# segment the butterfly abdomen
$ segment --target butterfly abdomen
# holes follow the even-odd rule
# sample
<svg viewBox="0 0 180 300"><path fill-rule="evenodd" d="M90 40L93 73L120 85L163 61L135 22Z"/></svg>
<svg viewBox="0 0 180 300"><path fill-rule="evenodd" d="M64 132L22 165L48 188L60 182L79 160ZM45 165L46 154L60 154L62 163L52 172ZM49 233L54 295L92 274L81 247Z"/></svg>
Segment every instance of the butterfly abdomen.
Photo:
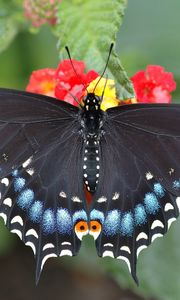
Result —
<svg viewBox="0 0 180 300"><path fill-rule="evenodd" d="M99 172L100 165L99 162L99 141L94 137L90 137L92 138L87 138L86 144L84 149L83 166L83 172L84 182L88 190L89 191L93 193L94 192L95 192L97 184L98 184Z"/></svg>

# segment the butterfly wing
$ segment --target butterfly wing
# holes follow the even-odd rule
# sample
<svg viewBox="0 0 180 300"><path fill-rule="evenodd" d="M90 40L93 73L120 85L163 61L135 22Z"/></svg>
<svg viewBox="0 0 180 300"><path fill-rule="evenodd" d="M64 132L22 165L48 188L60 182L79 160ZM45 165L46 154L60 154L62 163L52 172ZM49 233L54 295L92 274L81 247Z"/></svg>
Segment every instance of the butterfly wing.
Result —
<svg viewBox="0 0 180 300"><path fill-rule="evenodd" d="M43 266L45 262L49 257L67 255L76 255L80 247L82 235L87 233L86 222L87 220L86 209L84 205L83 182L80 180L82 171L81 161L83 142L79 133L78 108L72 106L57 100L42 96L22 92L0 90L0 155L1 159L0 164L1 180L0 189L1 193L0 206L0 215L4 220L10 231L16 233L23 240L25 244L31 246L36 256L37 263L36 278L38 280ZM78 223L84 226L83 230L79 231Z"/></svg>
<svg viewBox="0 0 180 300"><path fill-rule="evenodd" d="M180 106L176 105L131 105L107 110L107 121L103 128L105 132L100 141L100 168L99 183L95 194L90 216L91 224L100 224L95 227L91 226L90 233L95 237L97 250L99 256L109 256L124 260L127 264L132 275L137 283L136 268L137 258L141 250L147 247L156 238L165 234L173 221L178 217L179 213L178 205L180 202Z"/></svg>

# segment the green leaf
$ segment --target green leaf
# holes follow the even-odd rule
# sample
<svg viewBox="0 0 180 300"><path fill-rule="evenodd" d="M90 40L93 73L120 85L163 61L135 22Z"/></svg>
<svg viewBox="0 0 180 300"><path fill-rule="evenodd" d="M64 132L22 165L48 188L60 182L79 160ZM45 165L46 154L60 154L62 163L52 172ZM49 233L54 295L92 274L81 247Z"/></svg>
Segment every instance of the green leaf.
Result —
<svg viewBox="0 0 180 300"><path fill-rule="evenodd" d="M126 6L126 0L93 0L89 1L75 0L68 0L70 1L63 0L60 5L58 15L59 20L58 29L60 53L64 53L64 47L68 45L72 57L78 60L85 60L88 69L93 69L101 73L106 63L109 49L112 42L116 42L116 36L121 24L124 13L124 10ZM125 99L135 97L131 83L128 78L115 51L113 51L110 60L107 71L109 78L113 78L115 79L118 95L121 99Z"/></svg>
<svg viewBox="0 0 180 300"><path fill-rule="evenodd" d="M16 0L10 1L0 0L0 52L4 51L10 44L11 43L18 32L20 25L24 19L22 11L22 0Z"/></svg>
<svg viewBox="0 0 180 300"><path fill-rule="evenodd" d="M10 18L0 18L0 52L4 51L9 45L12 41L16 35L18 31L17 28L16 24L14 20Z"/></svg>

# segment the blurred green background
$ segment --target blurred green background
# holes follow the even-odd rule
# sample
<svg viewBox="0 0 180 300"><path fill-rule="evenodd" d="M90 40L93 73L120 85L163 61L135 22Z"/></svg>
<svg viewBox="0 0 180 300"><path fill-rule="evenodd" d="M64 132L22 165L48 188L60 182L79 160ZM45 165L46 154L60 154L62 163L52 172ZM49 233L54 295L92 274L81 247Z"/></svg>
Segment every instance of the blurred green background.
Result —
<svg viewBox="0 0 180 300"><path fill-rule="evenodd" d="M101 259L97 258L93 241L87 237L84 242L78 258L65 258L48 262L38 287L34 288L34 279L33 275L34 267L32 252L20 242L13 234L9 234L1 221L0 228L0 295L0 299L4 300L19 299L48 299L56 293L64 299L74 299L78 298L95 299L151 299L174 300L180 300L180 219L172 225L168 234L163 238L157 240L145 251L141 254L138 263L138 272L140 283L139 289L135 286L124 263L110 259ZM167 71L173 72L177 85L177 89L173 97L175 102L180 101L180 36L179 32L180 26L180 0L153 0L149 1L141 0L129 0L123 24L118 35L117 49L124 67L130 77L139 69L143 69L149 64L158 64L164 66ZM12 43L9 48L0 54L0 86L19 89L24 89L33 70L48 67L56 67L59 60L56 45L56 39L52 34L48 26L44 26L37 35L25 32L21 32ZM15 294L11 295L8 288L9 283Z"/></svg>

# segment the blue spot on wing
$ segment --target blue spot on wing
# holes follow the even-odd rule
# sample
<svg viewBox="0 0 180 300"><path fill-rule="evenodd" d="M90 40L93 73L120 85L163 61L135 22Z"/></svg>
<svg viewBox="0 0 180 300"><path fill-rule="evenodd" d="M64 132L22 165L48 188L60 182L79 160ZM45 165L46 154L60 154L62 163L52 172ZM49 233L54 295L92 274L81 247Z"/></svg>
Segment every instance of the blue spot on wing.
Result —
<svg viewBox="0 0 180 300"><path fill-rule="evenodd" d="M147 220L147 216L144 206L142 204L138 204L135 208L134 211L135 225L141 225L145 224Z"/></svg>
<svg viewBox="0 0 180 300"><path fill-rule="evenodd" d="M94 209L93 209L90 214L90 220L99 220L102 225L104 222L104 213L98 210Z"/></svg>
<svg viewBox="0 0 180 300"><path fill-rule="evenodd" d="M46 209L44 212L42 220L42 228L44 233L47 234L52 234L55 230L55 220L54 211L51 209Z"/></svg>
<svg viewBox="0 0 180 300"><path fill-rule="evenodd" d="M12 172L12 176L14 177L18 176L18 170L16 169L15 168Z"/></svg>
<svg viewBox="0 0 180 300"><path fill-rule="evenodd" d="M39 223L41 220L43 212L43 203L40 201L35 201L31 206L29 210L29 216L30 220L36 223Z"/></svg>
<svg viewBox="0 0 180 300"><path fill-rule="evenodd" d="M159 209L160 209L160 206L157 198L155 194L153 193L147 193L145 196L144 201L146 212L149 214L156 214Z"/></svg>
<svg viewBox="0 0 180 300"><path fill-rule="evenodd" d="M60 234L70 234L72 232L73 226L72 219L70 214L67 209L63 208L59 208L58 207L56 216L57 220L57 229Z"/></svg>
<svg viewBox="0 0 180 300"><path fill-rule="evenodd" d="M86 210L80 210L76 211L73 215L73 223L75 224L78 220L82 220L87 221L88 220L87 215L85 211Z"/></svg>
<svg viewBox="0 0 180 300"><path fill-rule="evenodd" d="M154 191L157 196L161 198L164 197L165 193L165 191L161 184L159 183L155 183L154 186Z"/></svg>
<svg viewBox="0 0 180 300"><path fill-rule="evenodd" d="M14 188L15 192L18 192L22 190L22 189L25 185L26 181L25 179L21 177L17 177L16 179L15 177L14 184Z"/></svg>
<svg viewBox="0 0 180 300"><path fill-rule="evenodd" d="M173 188L177 190L178 189L180 189L180 180L175 180L173 183Z"/></svg>
<svg viewBox="0 0 180 300"><path fill-rule="evenodd" d="M17 202L18 206L22 209L28 209L32 203L34 199L34 192L30 189L26 189L22 191L17 198Z"/></svg>
<svg viewBox="0 0 180 300"><path fill-rule="evenodd" d="M109 211L105 220L103 224L103 230L107 236L111 236L115 235L119 233L120 221L121 213L116 209L113 210Z"/></svg>
<svg viewBox="0 0 180 300"><path fill-rule="evenodd" d="M134 227L134 223L133 216L131 212L126 212L128 213L124 213L124 214L121 221L121 227L120 227L122 235L124 235L131 236L133 232Z"/></svg>

